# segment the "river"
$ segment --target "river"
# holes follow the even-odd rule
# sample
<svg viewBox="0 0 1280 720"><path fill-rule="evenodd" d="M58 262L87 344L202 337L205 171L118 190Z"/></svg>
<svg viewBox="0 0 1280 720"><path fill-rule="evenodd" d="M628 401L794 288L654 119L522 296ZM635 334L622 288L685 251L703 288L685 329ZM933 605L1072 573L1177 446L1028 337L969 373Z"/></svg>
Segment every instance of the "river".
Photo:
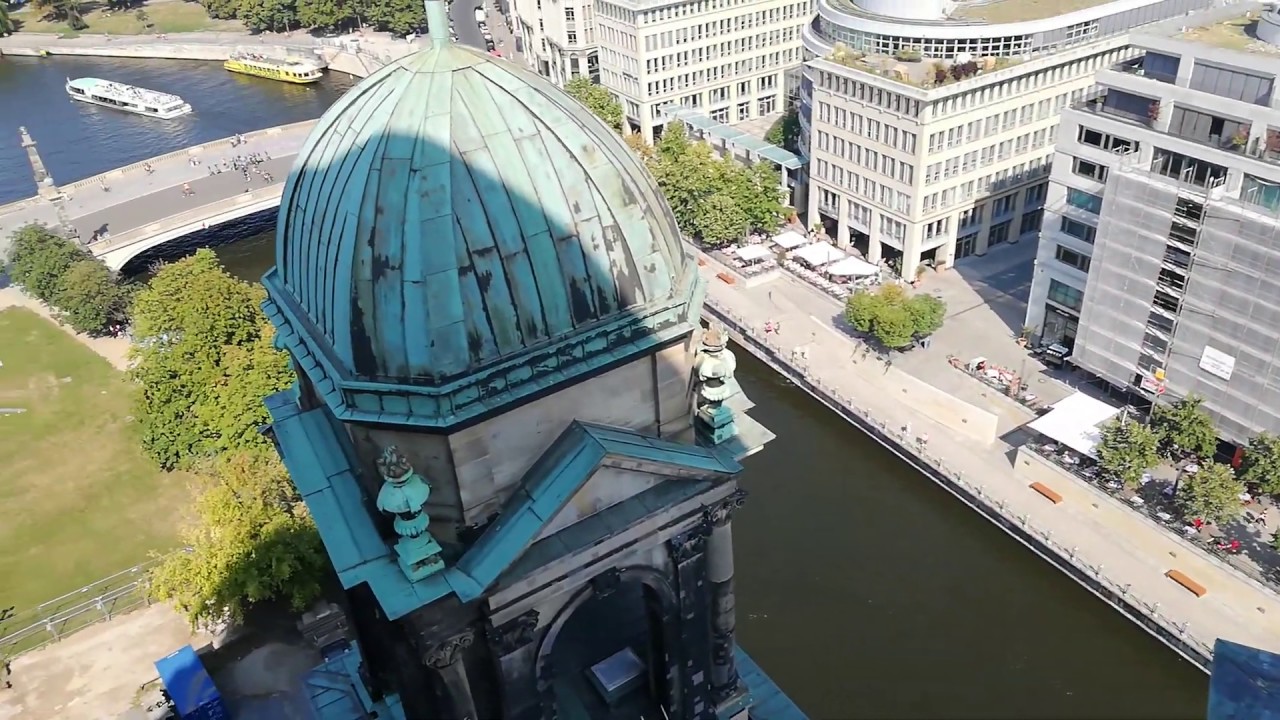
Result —
<svg viewBox="0 0 1280 720"><path fill-rule="evenodd" d="M1020 720L1074 718L1203 718L1208 679L1191 665L743 351L739 353L739 379L757 407L752 414L779 435L764 451L747 460L743 483L752 495L736 521L739 638L746 649L813 718L1008 718ZM16 137L18 124L30 128L56 181L66 183L155 155L231 134L315 117L351 83L338 75L315 87L295 87L233 75L207 63L79 59L33 60L0 59L0 203L31 196L35 189ZM197 110L189 117L168 124L69 102L61 86L67 76L98 76L181 93ZM270 264L273 246L268 217L199 239L215 245L231 273L256 280Z"/></svg>

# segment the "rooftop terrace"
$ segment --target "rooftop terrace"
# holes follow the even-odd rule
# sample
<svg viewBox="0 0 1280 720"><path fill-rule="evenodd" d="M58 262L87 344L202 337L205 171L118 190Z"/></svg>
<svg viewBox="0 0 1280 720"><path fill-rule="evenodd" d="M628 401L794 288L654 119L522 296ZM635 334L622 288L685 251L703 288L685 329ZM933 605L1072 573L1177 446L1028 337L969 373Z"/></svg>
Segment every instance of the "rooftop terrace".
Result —
<svg viewBox="0 0 1280 720"><path fill-rule="evenodd" d="M996 24L1013 23L1045 19L1106 4L1113 0L986 0L978 0L971 2L959 2L952 14L952 18Z"/></svg>
<svg viewBox="0 0 1280 720"><path fill-rule="evenodd" d="M1259 12L1255 10L1217 21L1175 32L1173 38L1196 42L1224 49L1250 53L1274 56L1280 56L1280 48L1260 39L1257 34Z"/></svg>
<svg viewBox="0 0 1280 720"><path fill-rule="evenodd" d="M880 76L915 87L926 89L948 85L1019 64L1022 60L1005 57L990 57L980 58L964 63L957 63L952 60L933 59L924 57L916 51L904 51L894 57L856 52L838 43L830 54L823 58L834 63Z"/></svg>

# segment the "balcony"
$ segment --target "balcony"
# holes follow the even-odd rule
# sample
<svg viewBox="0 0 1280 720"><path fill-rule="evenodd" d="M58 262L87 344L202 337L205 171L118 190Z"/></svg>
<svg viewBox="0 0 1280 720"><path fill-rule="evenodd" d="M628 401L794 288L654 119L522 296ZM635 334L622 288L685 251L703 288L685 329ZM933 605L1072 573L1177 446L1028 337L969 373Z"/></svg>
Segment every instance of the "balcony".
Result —
<svg viewBox="0 0 1280 720"><path fill-rule="evenodd" d="M1114 64L1110 69L1119 73L1141 77L1169 84L1176 84L1179 61L1178 58L1155 53L1149 51L1146 55Z"/></svg>
<svg viewBox="0 0 1280 720"><path fill-rule="evenodd" d="M1280 130L1268 127L1264 136L1254 139L1248 150L1248 155L1268 162L1280 165Z"/></svg>
<svg viewBox="0 0 1280 720"><path fill-rule="evenodd" d="M1170 119L1168 134L1211 148L1244 154L1248 148L1251 131L1251 125L1245 122L1179 106L1173 109Z"/></svg>
<svg viewBox="0 0 1280 720"><path fill-rule="evenodd" d="M1126 123L1148 128L1153 128L1161 110L1159 101L1109 88L1089 97L1071 106L1075 109L1097 115L1114 118Z"/></svg>

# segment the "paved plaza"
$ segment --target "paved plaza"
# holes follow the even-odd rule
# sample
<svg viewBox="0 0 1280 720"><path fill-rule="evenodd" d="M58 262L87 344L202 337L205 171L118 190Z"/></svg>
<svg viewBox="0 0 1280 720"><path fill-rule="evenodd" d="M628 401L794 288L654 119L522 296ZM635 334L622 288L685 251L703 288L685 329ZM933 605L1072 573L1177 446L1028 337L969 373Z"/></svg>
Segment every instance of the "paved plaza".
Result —
<svg viewBox="0 0 1280 720"><path fill-rule="evenodd" d="M1014 464L1013 437L983 445L957 428L957 419L918 402L921 381L998 416L1003 436L1033 418L1033 412L946 363L946 355L981 356L1017 369L1027 354L1014 342L1016 331L1004 317L1020 318L1017 304L1024 302L1035 245L1024 243L997 249L984 258L965 260L957 270L926 276L921 291L935 293L948 301L949 317L930 349L897 354L890 368L873 354L864 358L861 343L837 327L842 304L786 272L777 279L749 289L740 284L729 285L715 277L714 263L703 269L710 280L710 299L748 322L762 338L765 321L781 322L782 331L769 340L783 351L804 347L807 372L874 418L895 429L910 425L914 436L928 435L928 453L985 490L986 496L1063 546L1074 548L1085 562L1099 567L1114 586L1129 586L1133 597L1180 627L1200 644L1209 647L1220 637L1280 652L1280 597L1222 565L1089 484L1050 467ZM1031 387L1048 403L1075 392L1071 387L1048 375L1038 363L1026 361ZM1176 568L1207 587L1209 593L1199 599L1163 575ZM1063 496L1063 502L1055 506L1027 487L1038 480ZM985 299L994 296L1002 297L992 306Z"/></svg>

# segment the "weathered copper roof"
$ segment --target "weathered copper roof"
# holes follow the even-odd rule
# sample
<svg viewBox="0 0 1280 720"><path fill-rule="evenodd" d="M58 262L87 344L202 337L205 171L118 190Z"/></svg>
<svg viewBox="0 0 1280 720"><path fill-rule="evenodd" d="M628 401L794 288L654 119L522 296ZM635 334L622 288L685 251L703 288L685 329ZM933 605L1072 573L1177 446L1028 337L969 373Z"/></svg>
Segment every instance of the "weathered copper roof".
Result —
<svg viewBox="0 0 1280 720"><path fill-rule="evenodd" d="M413 386L441 386L524 357L564 376L570 355L617 352L615 345L636 340L638 333L607 331L608 340L581 344L546 366L545 351L567 338L598 333L606 325L652 334L697 321L697 306L689 321L689 303L700 285L669 208L647 171L618 135L560 89L512 63L445 42L385 67L352 89L322 117L301 152L285 188L277 234L277 269L266 277L274 320L307 341L304 350L324 362L327 379ZM506 370L503 388L530 375ZM682 310L662 319L654 313L679 306ZM445 416L448 407L428 411Z"/></svg>

